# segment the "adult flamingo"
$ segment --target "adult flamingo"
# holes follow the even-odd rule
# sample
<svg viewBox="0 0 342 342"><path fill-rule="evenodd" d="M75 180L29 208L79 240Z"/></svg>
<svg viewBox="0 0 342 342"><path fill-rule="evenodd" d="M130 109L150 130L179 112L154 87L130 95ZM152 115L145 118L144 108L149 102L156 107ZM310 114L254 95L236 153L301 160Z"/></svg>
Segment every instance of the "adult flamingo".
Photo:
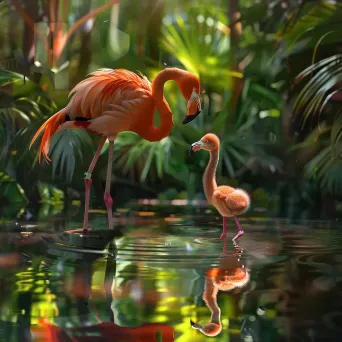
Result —
<svg viewBox="0 0 342 342"><path fill-rule="evenodd" d="M219 157L220 140L217 136L211 133L208 133L200 139L200 141L193 143L190 148L190 152L195 152L202 149L210 152L210 159L203 176L203 184L205 193L208 203L214 205L218 211L223 217L223 231L219 239L226 239L226 217L234 217L236 223L238 228L238 234L232 239L234 243L244 232L238 220L237 216L247 211L250 205L250 198L246 191L240 189L236 189L229 186L217 186L215 175Z"/></svg>
<svg viewBox="0 0 342 342"><path fill-rule="evenodd" d="M134 328L128 327L123 327L111 322L105 322L99 321L99 324L81 327L63 328L59 327L50 323L45 319L39 319L38 323L42 326L43 330L39 327L31 328L37 337L38 342L90 342L107 342L114 341L137 342L159 342L157 341L171 342L175 342L175 329L171 326L161 323L148 323Z"/></svg>
<svg viewBox="0 0 342 342"><path fill-rule="evenodd" d="M31 141L30 148L41 132L44 132L40 146L39 163L43 154L46 160L50 161L48 154L51 139L54 134L64 129L72 129L83 128L93 133L103 135L100 143L88 170L85 174L85 205L83 233L88 232L88 218L90 191L92 182L91 175L107 138L109 141L109 152L104 200L107 208L109 228L112 229L112 199L110 195L110 189L112 169L112 160L114 141L118 133L125 131L132 131L149 141L159 141L169 135L173 125L173 119L171 110L163 94L165 82L172 80L176 81L187 104L187 113L182 124L190 123L201 111L201 104L199 96L200 86L198 78L193 74L177 68L166 68L159 73L151 83L146 76L123 69L100 69L90 74L90 76L76 85L68 95L73 95L66 107L62 109L47 120L38 130ZM154 126L154 113L156 109L160 112L161 123L159 127Z"/></svg>

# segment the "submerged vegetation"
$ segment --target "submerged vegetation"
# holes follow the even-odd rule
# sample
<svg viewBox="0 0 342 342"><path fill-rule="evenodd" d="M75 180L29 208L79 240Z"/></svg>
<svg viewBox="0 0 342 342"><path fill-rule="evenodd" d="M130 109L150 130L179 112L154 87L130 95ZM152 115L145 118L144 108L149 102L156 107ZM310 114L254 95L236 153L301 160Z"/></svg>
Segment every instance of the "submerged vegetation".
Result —
<svg viewBox="0 0 342 342"><path fill-rule="evenodd" d="M0 201L8 206L23 208L29 203L43 203L65 209L84 192L83 175L95 151L98 137L81 130L64 131L56 135L51 146L51 165L37 163L37 144L29 151L28 144L39 125L67 103L69 90L90 72L100 67L139 70L151 80L166 66L176 66L197 74L201 79L203 112L190 126L179 123L185 114L185 103L176 85L171 82L165 86L165 96L170 104L176 123L169 137L157 143L150 143L130 132L121 133L116 140L113 165L115 196L118 201L142 197L194 198L202 195L201 178L208 156L199 154L188 159L188 145L210 130L219 136L222 143L220 164L218 168L219 181L241 184L251 193L255 206L271 209L270 201L277 201L269 215L296 217L298 208L307 210L307 217L323 217L338 209L342 184L341 136L342 124L340 113L342 70L338 19L342 12L342 5L329 1L263 1L259 3L243 0L189 2L184 0L175 7L170 0L138 2L133 6L129 1L45 1L32 0L25 6L21 0L0 3L1 14L6 25L0 31L0 37L4 47L1 54L3 68L0 72L0 137L1 141L0 170ZM101 157L93 175L95 189L99 194L105 178L106 158ZM2 217L12 219L23 211L12 210L0 212ZM133 192L127 197L120 194L129 186ZM330 210L315 210L323 202ZM9 60L16 61L7 67Z"/></svg>

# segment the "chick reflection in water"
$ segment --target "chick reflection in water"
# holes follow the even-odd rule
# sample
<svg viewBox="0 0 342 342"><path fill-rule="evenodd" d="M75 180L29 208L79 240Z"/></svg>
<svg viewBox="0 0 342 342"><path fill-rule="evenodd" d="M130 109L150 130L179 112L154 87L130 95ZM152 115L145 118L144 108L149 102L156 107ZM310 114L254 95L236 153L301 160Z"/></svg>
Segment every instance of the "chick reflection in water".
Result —
<svg viewBox="0 0 342 342"><path fill-rule="evenodd" d="M236 244L233 252L227 252L226 241L224 243L223 252L220 257L219 262L219 268L212 268L207 270L205 279L204 292L202 297L211 312L211 317L209 323L196 323L191 320L190 321L192 328L199 330L205 335L210 337L217 336L222 331L221 318L221 311L217 302L217 295L219 291L230 291L234 289L244 287L249 282L250 276L248 271L243 264L241 260L241 256L244 250Z"/></svg>

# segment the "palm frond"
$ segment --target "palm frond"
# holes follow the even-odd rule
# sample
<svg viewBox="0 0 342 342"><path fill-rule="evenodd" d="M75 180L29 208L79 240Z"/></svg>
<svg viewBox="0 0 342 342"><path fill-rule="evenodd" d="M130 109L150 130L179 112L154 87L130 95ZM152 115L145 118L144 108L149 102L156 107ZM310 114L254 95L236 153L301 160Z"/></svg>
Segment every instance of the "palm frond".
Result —
<svg viewBox="0 0 342 342"><path fill-rule="evenodd" d="M302 143L297 145L298 148L306 147L319 142L318 146L320 149L318 153L308 162L304 169L304 175L309 179L317 180L323 192L327 192L333 194L339 194L342 190L342 142L341 138L342 132L342 121L341 116L338 116L331 127L323 123L321 128L317 127L307 139ZM327 137L327 133L330 133L330 137Z"/></svg>
<svg viewBox="0 0 342 342"><path fill-rule="evenodd" d="M0 70L0 86L4 86L6 85L15 83L19 82L23 82L24 76L20 74L7 70Z"/></svg>
<svg viewBox="0 0 342 342"><path fill-rule="evenodd" d="M57 205L63 203L64 198L64 194L61 190L54 186L53 185L42 182L38 182L38 191L40 195L41 202L44 203L52 205Z"/></svg>
<svg viewBox="0 0 342 342"><path fill-rule="evenodd" d="M323 192L333 193L337 194L342 192L342 168L341 157L339 156L334 157L331 150L331 146L326 146L306 165L304 170L305 176L311 179L316 177L318 181ZM342 146L339 147L342 148Z"/></svg>
<svg viewBox="0 0 342 342"><path fill-rule="evenodd" d="M302 9L300 16L292 26L291 28L286 30L285 34L282 33L284 27L280 27L278 34L291 45L290 46L288 52L289 54L298 53L299 49L295 49L295 46L301 45L301 50L306 49L312 49L323 35L329 31L333 32L321 42L321 45L329 44L340 41L339 33L342 27L340 19L342 14L342 4L338 2L333 3L328 1L324 1L310 2L312 1L306 3ZM305 40L307 44L302 44L300 43Z"/></svg>
<svg viewBox="0 0 342 342"><path fill-rule="evenodd" d="M6 171L2 170L0 172L0 200L2 197L2 203L6 203L7 205L22 204L27 202L27 199L24 191L21 187Z"/></svg>
<svg viewBox="0 0 342 342"><path fill-rule="evenodd" d="M164 18L164 24L162 28L163 39L161 40L162 48L172 56L173 56L188 70L199 76L204 83L208 82L226 87L230 82L232 77L244 77L241 73L229 70L230 61L228 52L230 47L229 31L221 28L226 26L217 16L212 14L209 10L201 9L194 9L185 16L180 13Z"/></svg>
<svg viewBox="0 0 342 342"><path fill-rule="evenodd" d="M303 109L303 126L311 115L319 115L333 95L340 91L340 88L336 89L341 81L342 83L342 55L335 55L325 59L310 66L304 70L296 77L295 81L298 82L306 78L310 75L314 76L311 78L300 92L294 105L295 113L298 113L299 109Z"/></svg>
<svg viewBox="0 0 342 342"><path fill-rule="evenodd" d="M329 166L322 176L321 187L324 192L326 192L334 194L340 194L342 190L342 165L341 160L329 160Z"/></svg>
<svg viewBox="0 0 342 342"><path fill-rule="evenodd" d="M158 142L149 142L143 139L136 134L131 132L122 132L117 138L114 145L114 162L117 168L119 168L126 175L130 173L135 178L139 177L140 182L145 182L149 174L154 180L154 173L160 179L168 170L169 160L171 155L171 151L177 139L173 139L173 137L167 137ZM133 170L137 171L135 176L132 174Z"/></svg>
<svg viewBox="0 0 342 342"><path fill-rule="evenodd" d="M52 171L54 178L58 169L61 175L65 171L66 181L71 182L73 177L76 163L77 156L82 161L84 152L89 153L89 150L92 150L92 141L89 135L86 131L82 130L64 130L54 136L51 142L51 148Z"/></svg>

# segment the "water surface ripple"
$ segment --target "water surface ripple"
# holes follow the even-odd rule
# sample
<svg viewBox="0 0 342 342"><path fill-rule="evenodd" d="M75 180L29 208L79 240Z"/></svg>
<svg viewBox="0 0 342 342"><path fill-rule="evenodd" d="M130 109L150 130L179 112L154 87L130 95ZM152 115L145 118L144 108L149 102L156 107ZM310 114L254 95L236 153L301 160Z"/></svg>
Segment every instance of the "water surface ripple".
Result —
<svg viewBox="0 0 342 342"><path fill-rule="evenodd" d="M2 243L0 248L1 326L6 341L25 341L23 331L34 331L33 337L38 341L39 319L43 317L64 330L71 326L81 329L86 325L97 325L99 315L103 321L113 321L117 326L134 327L150 323L162 323L174 329L176 341L207 341L206 337L200 332L192 329L189 322L208 322L211 314L210 305L202 299L207 285L226 286L225 291L219 290L216 300L221 312L222 332L212 340L219 341L235 340L262 341L338 341L341 335L342 315L342 231L326 222L320 225L297 221L293 223L282 220L241 220L246 234L234 245L231 240L237 229L229 220L227 242L220 241L221 225L217 217L212 215L183 216L164 221L162 217L131 222L126 226L123 220L116 224L114 231L110 232L104 227L105 218L99 217L99 223L85 239L78 230L68 227L66 234L62 229L51 229L48 223L33 224L21 223L1 226L0 236Z"/></svg>

